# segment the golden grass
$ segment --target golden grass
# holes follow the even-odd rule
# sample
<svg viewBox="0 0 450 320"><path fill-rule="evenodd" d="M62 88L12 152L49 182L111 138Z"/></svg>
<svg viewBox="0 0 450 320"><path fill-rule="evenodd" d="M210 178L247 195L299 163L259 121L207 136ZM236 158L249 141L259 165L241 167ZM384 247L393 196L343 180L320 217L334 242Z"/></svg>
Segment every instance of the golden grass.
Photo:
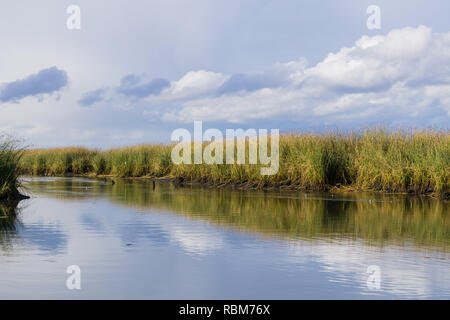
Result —
<svg viewBox="0 0 450 320"><path fill-rule="evenodd" d="M449 193L450 159L450 139L448 131L425 130L391 132L381 129L373 129L360 132L343 133L333 132L318 134L289 134L280 136L280 149L279 170L276 175L264 176L260 174L260 165L239 164L227 165L208 164L194 165L173 165L170 155L173 145L143 145L103 151L80 148L43 149L26 151L21 161L22 173L37 175L82 175L86 174L105 175L112 175L120 177L170 177L180 179L186 182L194 181L218 185L229 184L240 184L258 188L270 187L293 188L301 188L315 190L327 190L336 186L358 190L431 194L448 197Z"/></svg>

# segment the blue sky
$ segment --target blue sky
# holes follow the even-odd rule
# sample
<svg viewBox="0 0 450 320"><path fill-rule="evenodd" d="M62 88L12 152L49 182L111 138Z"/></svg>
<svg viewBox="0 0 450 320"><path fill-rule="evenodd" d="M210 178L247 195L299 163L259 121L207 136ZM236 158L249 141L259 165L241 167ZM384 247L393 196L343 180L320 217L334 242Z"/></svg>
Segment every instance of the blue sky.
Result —
<svg viewBox="0 0 450 320"><path fill-rule="evenodd" d="M19 1L0 3L0 34L2 41L0 62L0 130L23 138L28 145L38 147L82 145L102 148L147 142L168 142L173 129L181 127L192 130L194 120L204 120L204 127L231 128L278 128L282 131L302 130L347 129L378 125L393 127L438 127L448 129L450 112L450 1L363 1L359 0L279 1L257 0L229 1L121 1L54 0L32 1ZM68 30L66 9L73 3L81 8L81 30ZM366 25L368 5L379 5L381 12L381 30L369 30Z"/></svg>

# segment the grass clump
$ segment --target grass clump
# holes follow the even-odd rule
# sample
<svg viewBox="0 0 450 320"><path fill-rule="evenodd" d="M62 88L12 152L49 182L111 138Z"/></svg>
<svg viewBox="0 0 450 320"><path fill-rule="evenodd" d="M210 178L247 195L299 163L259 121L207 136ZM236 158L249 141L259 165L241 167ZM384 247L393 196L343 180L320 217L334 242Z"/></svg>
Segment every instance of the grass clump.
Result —
<svg viewBox="0 0 450 320"><path fill-rule="evenodd" d="M20 160L23 154L23 150L19 146L18 142L4 135L0 135L0 200L13 200L23 198L19 191L20 184L19 180L20 170Z"/></svg>
<svg viewBox="0 0 450 320"><path fill-rule="evenodd" d="M353 166L355 171L354 184L361 189L378 190L396 192L428 193L433 192L449 194L450 160L450 139L448 133L443 131L439 132L427 130L408 132L387 132L379 129L378 131L367 131L362 134L358 142Z"/></svg>
<svg viewBox="0 0 450 320"><path fill-rule="evenodd" d="M91 150L80 147L71 147L69 148L37 149L33 150L27 150L21 160L21 166L22 170L29 174L41 176L53 176L74 174L77 175L82 175L93 171L94 165L93 158L100 153L96 150Z"/></svg>

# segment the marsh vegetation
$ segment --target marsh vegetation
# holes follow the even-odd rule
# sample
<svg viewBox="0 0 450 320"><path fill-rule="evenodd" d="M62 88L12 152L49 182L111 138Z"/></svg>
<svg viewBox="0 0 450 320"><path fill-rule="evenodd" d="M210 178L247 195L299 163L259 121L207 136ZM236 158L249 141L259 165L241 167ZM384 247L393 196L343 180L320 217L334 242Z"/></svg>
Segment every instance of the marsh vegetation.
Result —
<svg viewBox="0 0 450 320"><path fill-rule="evenodd" d="M23 150L17 141L9 137L0 135L0 200L5 201L10 201L19 199L25 197L19 193L20 184L19 177L21 171L20 168L20 160L23 154Z"/></svg>
<svg viewBox="0 0 450 320"><path fill-rule="evenodd" d="M448 198L450 191L450 138L447 130L396 131L392 132L380 129L372 129L359 132L340 133L336 132L317 134L306 133L281 135L279 142L279 172L271 176L260 175L260 165L244 164L223 165L219 164L186 164L174 165L171 160L171 152L173 145L143 145L107 150L95 150L83 148L64 148L27 150L21 158L20 165L22 173L47 176L82 175L111 175L119 177L159 177L172 178L185 183L195 182L219 186L234 186L259 189L269 188L318 190L322 191L333 189L377 191L401 193L430 194Z"/></svg>

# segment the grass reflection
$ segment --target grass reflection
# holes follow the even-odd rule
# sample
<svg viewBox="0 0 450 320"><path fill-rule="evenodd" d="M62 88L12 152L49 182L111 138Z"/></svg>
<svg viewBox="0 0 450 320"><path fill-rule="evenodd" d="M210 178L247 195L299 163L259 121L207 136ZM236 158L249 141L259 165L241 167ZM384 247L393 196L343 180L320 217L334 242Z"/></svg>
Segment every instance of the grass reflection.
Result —
<svg viewBox="0 0 450 320"><path fill-rule="evenodd" d="M47 182L31 182L33 191L62 199L78 199L96 197L106 198L117 204L142 210L165 210L196 219L201 219L225 227L231 227L238 230L254 232L267 236L294 239L298 238L311 239L318 238L362 240L371 245L383 246L389 244L429 247L444 251L449 251L450 235L450 218L448 201L418 197L355 193L339 194L290 193L262 192L221 189L195 188L179 188L169 183L156 183L154 187L152 181L134 180L117 180L114 186L99 180L75 179L66 179Z"/></svg>
<svg viewBox="0 0 450 320"><path fill-rule="evenodd" d="M18 203L17 201L10 201L6 202L4 201L0 201L0 247L1 251L6 252L10 251L12 247L12 237L16 234L17 230L17 222L18 224L17 215L18 211L17 207Z"/></svg>

